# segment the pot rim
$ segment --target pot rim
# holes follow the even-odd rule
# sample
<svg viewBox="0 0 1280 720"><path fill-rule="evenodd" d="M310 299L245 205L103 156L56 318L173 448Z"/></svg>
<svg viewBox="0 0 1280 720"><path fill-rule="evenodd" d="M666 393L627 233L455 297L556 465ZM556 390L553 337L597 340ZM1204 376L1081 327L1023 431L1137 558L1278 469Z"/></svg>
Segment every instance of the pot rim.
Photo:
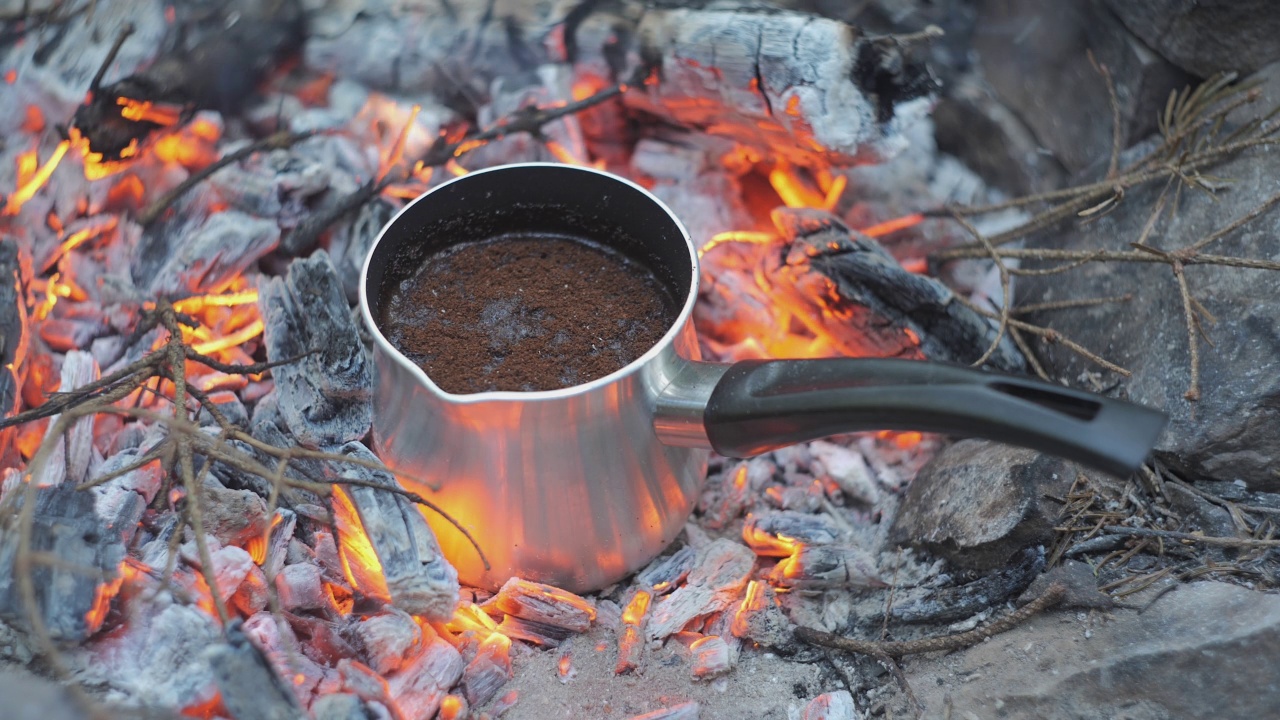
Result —
<svg viewBox="0 0 1280 720"><path fill-rule="evenodd" d="M671 345L689 322L698 296L700 269L698 254L685 226L666 204L642 186L624 177L609 172L588 167L561 163L527 162L501 165L472 171L428 190L405 205L383 226L367 252L361 269L358 292L361 315L375 345L425 387L447 402L458 404L476 404L488 402L518 401L523 402L552 401L575 397L603 388L638 372ZM436 192L452 184L484 174L518 168L548 168L567 169L596 175L605 179L621 183L638 192L665 212L679 232L689 252L691 279L684 305L662 338L643 354L625 366L609 374L586 383L550 391L490 391L457 395L444 391L416 364L411 361L389 342L373 319L368 296L369 273L373 257L384 238L409 210Z"/></svg>

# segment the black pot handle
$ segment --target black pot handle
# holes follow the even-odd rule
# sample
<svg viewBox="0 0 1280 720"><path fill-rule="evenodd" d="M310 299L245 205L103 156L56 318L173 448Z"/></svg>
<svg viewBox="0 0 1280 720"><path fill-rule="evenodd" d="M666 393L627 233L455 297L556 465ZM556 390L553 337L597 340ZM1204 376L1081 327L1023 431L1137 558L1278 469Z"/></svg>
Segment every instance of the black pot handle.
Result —
<svg viewBox="0 0 1280 720"><path fill-rule="evenodd" d="M840 433L870 430L911 430L983 438L1046 452L1119 476L1127 476L1141 466L1168 421L1164 413L1142 406L1033 380L933 362L875 359L742 361L730 367L713 389L703 416L708 439L717 452L728 457L748 457L789 445Z"/></svg>

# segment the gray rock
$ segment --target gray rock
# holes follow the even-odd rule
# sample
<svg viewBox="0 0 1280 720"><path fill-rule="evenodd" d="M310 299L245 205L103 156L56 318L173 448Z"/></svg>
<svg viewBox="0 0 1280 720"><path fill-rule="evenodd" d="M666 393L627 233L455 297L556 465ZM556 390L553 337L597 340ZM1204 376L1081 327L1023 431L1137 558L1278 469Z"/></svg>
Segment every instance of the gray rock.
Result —
<svg viewBox="0 0 1280 720"><path fill-rule="evenodd" d="M1094 718L1129 718L1133 720L1272 717L1280 703L1280 677L1270 659L1280 656L1280 598L1224 583L1205 582L1186 585L1164 595L1143 611L1117 610L1107 617L1075 611L1046 613L1011 631L951 656L912 659L906 666L907 679L926 708L925 717L942 717L949 710L952 717L1033 717L1051 720Z"/></svg>
<svg viewBox="0 0 1280 720"><path fill-rule="evenodd" d="M1274 0L1145 0L1104 0L1130 30L1163 56L1188 72L1204 78L1221 71L1252 72L1280 58L1280 15Z"/></svg>
<svg viewBox="0 0 1280 720"><path fill-rule="evenodd" d="M1130 399L1162 409L1171 415L1171 423L1156 448L1158 458L1191 477L1220 480L1242 480L1254 490L1280 490L1275 464L1280 455L1280 375L1274 371L1280 361L1280 294L1274 272L1207 266L1188 266L1185 277L1193 294L1219 322L1204 326L1208 342L1201 341L1201 398L1192 402L1184 396L1190 386L1189 344L1178 285L1166 265L1094 263L1071 273L1026 278L1018 287L1018 302L1025 303L1134 294L1131 302L1031 315L1028 320L1054 329L1134 373L1122 384ZM1280 156L1265 150L1246 154L1206 172L1234 181L1212 197L1197 191L1182 193L1175 218L1158 224L1149 242L1160 249L1175 250L1189 245L1256 208L1263 199L1280 191ZM1038 246L1071 250L1124 249L1139 237L1153 209L1160 187L1131 191L1116 210L1099 220L1036 240ZM1206 248L1203 252L1274 260L1280 257L1280 213L1274 209ZM1059 345L1041 345L1041 356L1050 374L1071 382L1099 369ZM1262 99L1246 110L1264 114L1280 102L1280 63L1260 72ZM1103 373L1100 387L1115 379Z"/></svg>
<svg viewBox="0 0 1280 720"><path fill-rule="evenodd" d="M1045 499L1046 494L1061 497L1074 480L1077 471L1068 462L1032 451L979 440L963 440L945 449L920 471L910 487L889 532L890 542L924 547L962 567L985 569L1002 568L1010 556L1024 547L1050 542L1060 506Z"/></svg>
<svg viewBox="0 0 1280 720"><path fill-rule="evenodd" d="M302 445L313 448L336 445L357 440L369 432L372 416L372 369L352 318L340 280L326 252L318 251L309 258L291 264L286 278L275 278L261 287L259 302L265 325L264 333L268 359L278 361L309 353L302 359L273 370L277 391L279 412L293 437Z"/></svg>
<svg viewBox="0 0 1280 720"><path fill-rule="evenodd" d="M1113 117L1105 81L1089 61L1089 52L1112 72L1122 116L1122 137L1125 146L1153 129L1157 110L1163 107L1170 90L1187 85L1188 78L1136 38L1100 0L982 0L973 40L983 73L1003 101L1028 124L1042 145L1054 153L1068 170L1075 173L1107 155L1112 147Z"/></svg>

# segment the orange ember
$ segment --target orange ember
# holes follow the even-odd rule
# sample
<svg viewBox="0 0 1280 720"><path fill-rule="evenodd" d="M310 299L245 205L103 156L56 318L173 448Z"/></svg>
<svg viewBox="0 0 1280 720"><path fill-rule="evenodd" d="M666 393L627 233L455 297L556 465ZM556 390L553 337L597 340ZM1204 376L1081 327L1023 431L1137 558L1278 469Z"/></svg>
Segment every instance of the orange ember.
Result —
<svg viewBox="0 0 1280 720"><path fill-rule="evenodd" d="M336 523L341 537L339 553L347 579L351 586L372 597L390 599L390 594L384 579L381 563L364 528L358 513L348 494L342 487L334 485L332 497Z"/></svg>
<svg viewBox="0 0 1280 720"><path fill-rule="evenodd" d="M924 218L922 214L916 213L897 218L866 228L861 229L860 232L871 237L880 237L895 232L915 226L923 222Z"/></svg>
<svg viewBox="0 0 1280 720"><path fill-rule="evenodd" d="M64 140L58 144L54 151L45 163L32 173L26 181L21 183L13 194L9 196L3 209L2 214L11 216L16 215L23 205L31 199L46 183L65 155L70 145L68 141ZM19 176L22 177L23 161L20 157Z"/></svg>
<svg viewBox="0 0 1280 720"><path fill-rule="evenodd" d="M744 637L749 633L748 620L750 613L758 611L764 608L767 601L763 591L763 587L759 581L752 580L747 585L742 603L736 611L731 626L731 633L736 637Z"/></svg>
<svg viewBox="0 0 1280 720"><path fill-rule="evenodd" d="M881 431L876 434L876 438L889 440L899 449L905 450L914 448L920 445L923 440L923 433L912 431L898 432L900 431Z"/></svg>
<svg viewBox="0 0 1280 720"><path fill-rule="evenodd" d="M183 707L180 712L181 716L203 720L211 720L215 718L227 717L231 716L223 703L220 693L215 693L211 698Z"/></svg>
<svg viewBox="0 0 1280 720"><path fill-rule="evenodd" d="M631 625L638 625L642 622L648 610L653 595L648 590L639 590L625 608L622 616L624 624Z"/></svg>
<svg viewBox="0 0 1280 720"><path fill-rule="evenodd" d="M172 126L178 124L181 120L182 108L166 105L156 105L149 101L139 101L119 96L116 103L122 108L121 114L125 119L137 122L149 122L162 126Z"/></svg>

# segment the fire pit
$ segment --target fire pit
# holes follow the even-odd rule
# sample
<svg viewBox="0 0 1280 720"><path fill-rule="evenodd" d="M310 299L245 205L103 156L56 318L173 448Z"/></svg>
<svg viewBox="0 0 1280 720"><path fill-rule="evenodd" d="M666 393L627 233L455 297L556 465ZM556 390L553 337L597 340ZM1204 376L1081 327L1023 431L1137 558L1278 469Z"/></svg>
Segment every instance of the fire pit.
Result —
<svg viewBox="0 0 1280 720"><path fill-rule="evenodd" d="M1251 687L1250 659L1277 644L1275 522L1280 510L1269 325L1278 247L1262 232L1280 198L1268 183L1280 88L1264 44L1232 67L1181 49L1178 23L1153 36L1141 12L1094 1L1065 14L1052 2L698 2L239 0L37 0L0 4L0 126L0 687L56 681L36 712L235 718L608 718L954 716L1106 716L1188 702L1164 668L1211 647L1220 664L1196 670ZM623 422L589 437L605 466L652 481L640 501L586 508L572 496L516 497L513 483L452 492L488 465L553 456L568 469L584 459L531 439L530 412L449 417L454 438L413 449L430 460L408 464L377 456L419 419L408 402L394 423L382 416L388 368L360 317L361 268L379 233L409 201L459 176L509 163L554 163L616 174L663 201L684 224L698 258L681 357L725 362L854 357L939 361L1075 385L1085 393L1014 379L1020 401L1096 397L1108 409L1132 399L1170 414L1170 429L1137 474L1118 478L1035 452L896 429L779 446L822 434L811 429L758 447L717 440L718 456L665 446L705 442L689 421L655 411L650 395L599 397ZM662 527L638 553L576 530L587 516L613 527ZM1076 104L1015 86L1006 66L1023 65L1038 84L1085 84ZM1235 716L1273 706L1267 691L1228 687L1217 702ZM570 540L510 570L533 526ZM583 437L589 425L560 420L542 432ZM1076 22L1085 46L1048 42ZM1200 33L1241 32L1228 22L1204 22ZM664 399L675 409L700 406L693 395ZM485 452L456 439L485 431ZM1050 451L1096 441L1072 433ZM552 572L582 566L581 585Z"/></svg>

